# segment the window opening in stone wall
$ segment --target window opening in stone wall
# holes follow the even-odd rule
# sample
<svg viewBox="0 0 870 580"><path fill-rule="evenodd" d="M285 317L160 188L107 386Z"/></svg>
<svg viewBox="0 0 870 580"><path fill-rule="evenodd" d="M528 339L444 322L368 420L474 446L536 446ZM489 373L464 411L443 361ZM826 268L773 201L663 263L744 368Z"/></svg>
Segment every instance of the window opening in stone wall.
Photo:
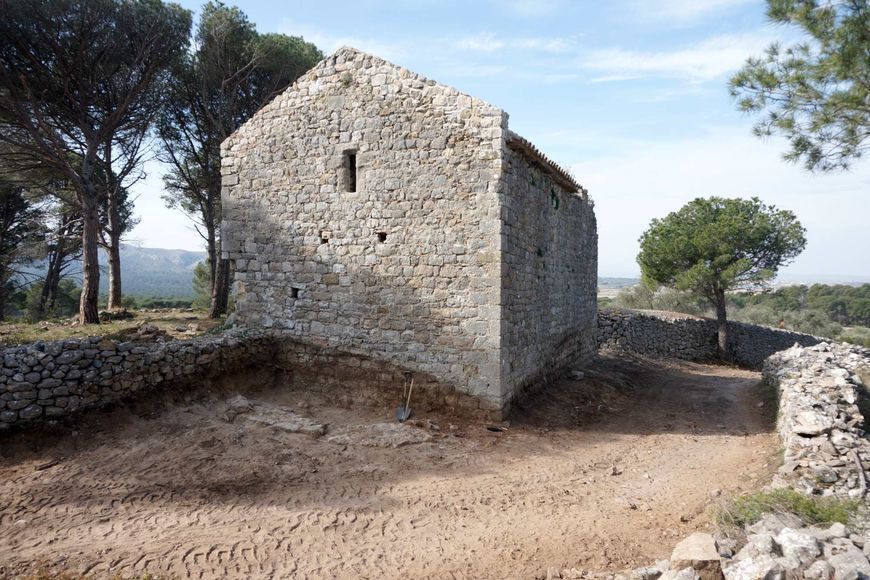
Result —
<svg viewBox="0 0 870 580"><path fill-rule="evenodd" d="M299 299L299 295L300 289L296 287L291 287L290 291L291 295L291 298L295 299Z"/></svg>
<svg viewBox="0 0 870 580"><path fill-rule="evenodd" d="M324 230L320 232L320 244L328 244L329 242L329 232L325 230Z"/></svg>
<svg viewBox="0 0 870 580"><path fill-rule="evenodd" d="M387 233L385 232L377 232L377 238L380 243L382 243L386 242L387 238Z"/></svg>
<svg viewBox="0 0 870 580"><path fill-rule="evenodd" d="M355 151L345 152L345 165L347 169L347 192L357 192L357 157Z"/></svg>

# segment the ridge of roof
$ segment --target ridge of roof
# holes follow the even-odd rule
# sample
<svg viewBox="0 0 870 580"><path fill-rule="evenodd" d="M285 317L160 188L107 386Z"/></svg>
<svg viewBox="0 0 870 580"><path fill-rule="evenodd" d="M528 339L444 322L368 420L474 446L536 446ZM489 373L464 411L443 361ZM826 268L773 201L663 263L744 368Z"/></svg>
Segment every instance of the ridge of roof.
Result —
<svg viewBox="0 0 870 580"><path fill-rule="evenodd" d="M509 147L523 155L529 161L533 164L537 165L555 180L557 184L563 187L572 193L585 193L585 190L569 172L553 161L528 140L511 130L507 130L506 142Z"/></svg>

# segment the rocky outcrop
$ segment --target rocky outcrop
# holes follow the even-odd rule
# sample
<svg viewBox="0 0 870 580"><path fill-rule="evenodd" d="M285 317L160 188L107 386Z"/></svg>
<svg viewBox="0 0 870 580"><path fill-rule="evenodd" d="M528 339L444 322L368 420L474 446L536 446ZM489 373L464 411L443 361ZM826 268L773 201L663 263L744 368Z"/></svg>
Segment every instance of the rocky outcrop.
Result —
<svg viewBox="0 0 870 580"><path fill-rule="evenodd" d="M274 351L273 340L260 331L244 331L177 341L163 341L158 339L119 341L101 337L34 343L0 350L0 431L59 419L83 410L100 407L147 391L159 385L169 383L177 387L219 375L243 370L270 360Z"/></svg>
<svg viewBox="0 0 870 580"><path fill-rule="evenodd" d="M603 309L598 312L597 341L598 348L630 352L650 356L669 357L688 360L710 360L716 358L717 321L680 313L615 309ZM735 363L752 368L760 368L765 358L796 343L807 346L819 343L823 339L810 335L745 323L729 322L730 344L729 351Z"/></svg>
<svg viewBox="0 0 870 580"><path fill-rule="evenodd" d="M822 343L808 348L796 346L771 356L765 363L763 373L764 381L776 388L779 394L778 430L784 449L784 461L775 483L780 486L791 486L804 493L856 498L864 498L867 492L866 467L870 461L870 444L865 433L865 420L858 405L860 398L868 396L860 374L863 368L870 374L870 351L857 346Z"/></svg>

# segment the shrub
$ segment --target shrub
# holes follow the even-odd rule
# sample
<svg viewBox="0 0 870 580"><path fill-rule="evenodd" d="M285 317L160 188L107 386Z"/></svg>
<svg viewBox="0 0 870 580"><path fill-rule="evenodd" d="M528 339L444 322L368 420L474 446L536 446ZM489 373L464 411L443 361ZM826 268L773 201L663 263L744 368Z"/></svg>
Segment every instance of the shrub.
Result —
<svg viewBox="0 0 870 580"><path fill-rule="evenodd" d="M733 499L721 508L717 518L720 525L741 528L759 521L766 513L791 513L797 516L807 525L818 524L841 523L846 524L855 517L860 505L858 501L832 498L807 496L792 489L780 489L739 496Z"/></svg>

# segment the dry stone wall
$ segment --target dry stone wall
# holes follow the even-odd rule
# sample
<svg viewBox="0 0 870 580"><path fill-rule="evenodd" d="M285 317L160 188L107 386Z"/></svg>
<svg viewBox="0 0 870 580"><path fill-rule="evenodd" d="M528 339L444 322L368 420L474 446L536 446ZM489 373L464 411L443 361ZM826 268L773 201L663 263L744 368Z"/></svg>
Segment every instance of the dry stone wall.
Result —
<svg viewBox="0 0 870 580"><path fill-rule="evenodd" d="M179 387L231 372L240 372L273 359L273 342L261 331L247 331L218 336L166 342L122 342L98 337L34 343L0 350L0 432L10 429L62 418L84 410L96 408L133 396L140 396L159 385L170 384Z"/></svg>
<svg viewBox="0 0 870 580"><path fill-rule="evenodd" d="M806 348L798 345L775 354L764 362L763 379L778 390L779 396L778 431L784 447L784 463L779 471L778 484L791 486L810 495L831 495L854 498L865 498L867 490L865 467L870 465L870 442L865 431L865 419L858 404L868 396L862 375L870 380L870 351L853 345L820 343Z"/></svg>
<svg viewBox="0 0 870 580"><path fill-rule="evenodd" d="M597 344L599 349L615 349L646 355L671 357L689 360L713 360L716 356L717 334L717 323L713 320L679 313L614 309L604 309L598 312L598 325ZM738 364L752 368L760 368L766 358L797 343L806 346L817 344L824 339L810 335L756 325L729 321L730 349L734 361Z"/></svg>

